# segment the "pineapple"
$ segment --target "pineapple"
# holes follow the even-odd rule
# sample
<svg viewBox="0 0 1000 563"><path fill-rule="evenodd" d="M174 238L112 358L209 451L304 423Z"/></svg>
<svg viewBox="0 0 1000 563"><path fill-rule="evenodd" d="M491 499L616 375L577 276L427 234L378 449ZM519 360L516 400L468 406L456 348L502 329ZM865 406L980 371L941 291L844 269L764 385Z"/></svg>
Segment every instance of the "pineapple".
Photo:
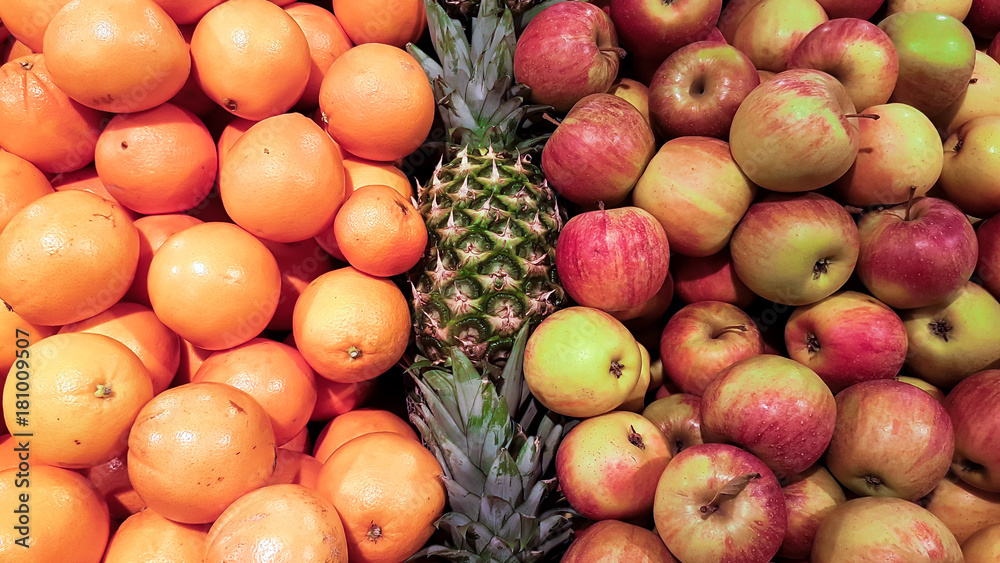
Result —
<svg viewBox="0 0 1000 563"><path fill-rule="evenodd" d="M513 82L513 54L516 43L512 11L500 8L497 0L482 1L478 17L473 20L471 46L460 23L431 0L426 1L431 39L440 58L441 65L412 45L407 48L426 69L441 109L441 117L452 139L445 144L445 154L429 182L418 191L417 205L429 228L428 252L411 274L417 347L424 356L440 364L450 359L450 349L457 346L479 367L504 364L517 333L526 324L540 320L564 304L567 295L558 282L554 266L555 241L565 219L555 194L526 153L536 148L539 138L519 142L518 132L527 117L546 108L524 105L525 88Z"/></svg>

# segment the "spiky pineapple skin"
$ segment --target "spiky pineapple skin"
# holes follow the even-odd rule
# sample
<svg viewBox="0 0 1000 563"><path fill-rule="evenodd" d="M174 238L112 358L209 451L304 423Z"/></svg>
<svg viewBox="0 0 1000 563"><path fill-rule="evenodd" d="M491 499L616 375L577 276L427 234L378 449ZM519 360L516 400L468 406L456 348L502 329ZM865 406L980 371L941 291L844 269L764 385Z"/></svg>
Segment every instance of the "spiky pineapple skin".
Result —
<svg viewBox="0 0 1000 563"><path fill-rule="evenodd" d="M525 157L486 149L463 149L452 161L438 166L429 182L418 191L418 206L429 233L426 255L412 275L416 345L423 355L440 364L449 358L451 347L456 347L478 365L504 365L516 335L524 323L536 323L565 304L566 296L555 270L555 243L566 217L540 170Z"/></svg>

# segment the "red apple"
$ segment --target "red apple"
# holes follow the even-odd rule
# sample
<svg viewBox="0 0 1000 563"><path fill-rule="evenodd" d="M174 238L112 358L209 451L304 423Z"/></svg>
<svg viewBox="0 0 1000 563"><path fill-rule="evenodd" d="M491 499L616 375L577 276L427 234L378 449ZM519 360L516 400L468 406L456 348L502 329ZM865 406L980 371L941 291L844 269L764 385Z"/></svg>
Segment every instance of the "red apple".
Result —
<svg viewBox="0 0 1000 563"><path fill-rule="evenodd" d="M1000 411L997 407L1000 402L1000 370L993 369L980 372L966 378L948 393L944 405L954 425L955 439L955 454L952 469L956 476L973 486L986 491L1000 492Z"/></svg>
<svg viewBox="0 0 1000 563"><path fill-rule="evenodd" d="M863 497L850 500L838 506L824 518L816 534L810 563L885 563L890 562L963 563L963 556L958 542L944 524L928 511L914 503L897 498L875 497Z"/></svg>
<svg viewBox="0 0 1000 563"><path fill-rule="evenodd" d="M983 491L966 483L952 473L943 478L932 492L920 500L920 504L941 520L948 527L959 542L963 542L976 531L984 527L1000 523L1000 493Z"/></svg>
<svg viewBox="0 0 1000 563"><path fill-rule="evenodd" d="M757 188L747 177L733 159L727 142L716 138L696 136L683 136L671 140L662 145L642 174L632 193L634 205L647 211L655 217L665 229L671 252L691 256L707 256L718 252L725 248L734 229L746 212L757 193Z"/></svg>
<svg viewBox="0 0 1000 563"><path fill-rule="evenodd" d="M658 535L654 532L642 527L617 520L601 520L590 525L577 533L559 563L676 563L677 561L669 552Z"/></svg>
<svg viewBox="0 0 1000 563"><path fill-rule="evenodd" d="M777 555L785 559L808 559L816 532L824 517L836 507L846 501L844 491L832 475L820 465L816 465L804 472L789 479L783 488L787 514L787 526L784 540Z"/></svg>
<svg viewBox="0 0 1000 563"><path fill-rule="evenodd" d="M889 37L875 25L864 19L852 18L832 19L817 26L804 37L793 52L788 64L788 68L810 68L824 71L838 79L845 86L857 110L886 103L893 91L898 73L898 62L895 47Z"/></svg>
<svg viewBox="0 0 1000 563"><path fill-rule="evenodd" d="M608 14L592 4L584 2L563 2L546 7L530 21L519 37L514 54L514 73L516 81L530 87L530 99L535 103L552 106L556 112L566 112L579 100L590 94L607 92L615 80L625 51L619 48L615 29Z"/></svg>
<svg viewBox="0 0 1000 563"><path fill-rule="evenodd" d="M818 374L834 393L861 381L894 378L904 364L907 350L907 334L902 321L893 310L870 295L852 291L842 291L815 303L797 308L785 325L785 341L789 357L805 365Z"/></svg>
<svg viewBox="0 0 1000 563"><path fill-rule="evenodd" d="M1000 218L993 217L981 223L976 230L978 246L977 264L975 273L979 276L982 284L995 298L1000 299ZM675 292L680 298L681 294L678 289L677 278L675 274Z"/></svg>
<svg viewBox="0 0 1000 563"><path fill-rule="evenodd" d="M972 5L966 17L963 22L970 31L977 36L986 39L994 38L1000 34L1000 5L994 0L972 0Z"/></svg>
<svg viewBox="0 0 1000 563"><path fill-rule="evenodd" d="M732 45L747 55L756 68L779 73L788 69L789 60L800 42L816 27L829 19L822 7L816 0L762 0L750 9L742 19L734 34Z"/></svg>
<svg viewBox="0 0 1000 563"><path fill-rule="evenodd" d="M613 209L584 212L571 218L563 228L556 246L556 266L563 286L577 304L607 311L620 311L641 305L655 295L663 286L669 270L669 246L665 232L659 222L647 212L636 207L624 207Z"/></svg>
<svg viewBox="0 0 1000 563"><path fill-rule="evenodd" d="M833 394L816 373L801 364L780 356L765 354L738 361L721 371L705 389L701 401L702 435L705 442L718 442L739 445L762 460L780 480L804 471L816 463L825 451L833 433L837 409Z"/></svg>
<svg viewBox="0 0 1000 563"><path fill-rule="evenodd" d="M560 488L571 506L585 517L593 520L637 518L652 509L657 480L671 458L665 437L651 421L636 413L625 411L615 411L583 420L569 431L559 444L555 458L556 473Z"/></svg>
<svg viewBox="0 0 1000 563"><path fill-rule="evenodd" d="M666 379L674 383L685 393L700 396L711 381L725 368L740 360L763 354L763 343L758 328L748 315L737 307L727 303L711 301L702 301L685 306L674 314L664 327L660 342L660 354Z"/></svg>
<svg viewBox="0 0 1000 563"><path fill-rule="evenodd" d="M797 306L813 303L836 292L847 282L854 270L859 248L858 229L853 218L842 206L830 198L813 192L799 194L769 194L752 204L730 238L730 250L735 271L742 281L755 293L775 303Z"/></svg>
<svg viewBox="0 0 1000 563"><path fill-rule="evenodd" d="M943 405L921 389L909 384L892 380L875 380L854 384L836 395L836 425L825 459L827 468L845 487L861 496L889 496L915 501L929 493L948 472L956 445L951 421Z"/></svg>
<svg viewBox="0 0 1000 563"><path fill-rule="evenodd" d="M609 312L612 316L626 324L631 329L645 328L660 320L668 310L673 299L674 290L673 276L669 272L663 284L653 297L633 308Z"/></svg>
<svg viewBox="0 0 1000 563"><path fill-rule="evenodd" d="M818 0L830 19L841 18L855 18L865 20L871 19L878 11L885 0Z"/></svg>
<svg viewBox="0 0 1000 563"><path fill-rule="evenodd" d="M688 304L700 301L720 301L732 304L742 309L749 307L757 297L739 278L734 271L728 246L719 252L706 257L690 257L677 254L672 258L671 265L675 297Z"/></svg>
<svg viewBox="0 0 1000 563"><path fill-rule="evenodd" d="M667 138L681 137L685 135L715 137L728 140L730 126L737 109L749 92L759 85L760 79L754 64L735 47L714 41L700 41L686 45L675 51L659 66L650 83L650 109L652 122L660 134Z"/></svg>
<svg viewBox="0 0 1000 563"><path fill-rule="evenodd" d="M653 509L655 527L667 547L681 562L767 562L776 554L783 540L787 519L784 499L779 483L766 464L745 450L726 444L699 444L684 450L671 460L659 478Z"/></svg>
<svg viewBox="0 0 1000 563"><path fill-rule="evenodd" d="M652 421L665 436L671 455L675 456L681 451L692 446L703 443L700 428L701 424L700 401L698 396L682 393L675 393L657 399L652 402L641 412L642 416Z"/></svg>
<svg viewBox="0 0 1000 563"><path fill-rule="evenodd" d="M724 5L720 14L719 20L716 26L727 43L732 44L735 33L741 21L748 11L762 0L731 0Z"/></svg>
<svg viewBox="0 0 1000 563"><path fill-rule="evenodd" d="M955 295L970 278L975 268L978 252L975 232L967 217L953 204L943 199L924 197L914 199L910 202L870 212L864 215L858 224L860 245L857 268L859 278L872 295L892 307L902 309L921 307L943 302Z"/></svg>
<svg viewBox="0 0 1000 563"><path fill-rule="evenodd" d="M663 61L673 52L684 45L707 38L712 32L721 12L722 0L678 0L667 2L660 0L611 0L611 17L626 50L636 56Z"/></svg>
<svg viewBox="0 0 1000 563"><path fill-rule="evenodd" d="M600 202L607 206L616 206L623 201L636 183L656 151L653 132L648 122L637 108L629 102L613 94L600 93L589 95L575 104L546 143L541 156L541 167L550 185L567 200L586 206L595 206Z"/></svg>
<svg viewBox="0 0 1000 563"><path fill-rule="evenodd" d="M814 190L833 182L848 170L856 158L859 146L859 133L854 104L846 89L837 79L822 71L810 69L791 69L778 74L748 94L734 116L730 131L730 145L735 160L751 180L759 186L773 191L794 192Z"/></svg>

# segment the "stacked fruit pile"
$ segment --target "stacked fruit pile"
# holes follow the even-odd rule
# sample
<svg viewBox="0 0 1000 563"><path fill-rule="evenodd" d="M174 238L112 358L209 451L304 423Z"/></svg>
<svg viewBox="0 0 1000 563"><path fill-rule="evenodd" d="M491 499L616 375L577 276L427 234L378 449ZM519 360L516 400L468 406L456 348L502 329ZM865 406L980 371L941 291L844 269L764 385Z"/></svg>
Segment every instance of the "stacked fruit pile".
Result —
<svg viewBox="0 0 1000 563"><path fill-rule="evenodd" d="M2 0L0 36L0 332L0 560L14 562L539 562L997 562L1000 558L1000 9L993 0L546 0Z"/></svg>

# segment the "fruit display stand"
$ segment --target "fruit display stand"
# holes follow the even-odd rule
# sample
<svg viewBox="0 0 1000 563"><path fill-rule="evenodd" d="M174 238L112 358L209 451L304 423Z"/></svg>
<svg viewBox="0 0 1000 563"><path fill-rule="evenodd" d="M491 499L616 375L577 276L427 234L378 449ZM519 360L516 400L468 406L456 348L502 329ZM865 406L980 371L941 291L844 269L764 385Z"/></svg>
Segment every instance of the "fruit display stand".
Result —
<svg viewBox="0 0 1000 563"><path fill-rule="evenodd" d="M1000 30L1000 9L993 0L301 0L3 0L0 8L0 270L0 561L15 563L275 562L665 563L979 563L1000 561Z"/></svg>

